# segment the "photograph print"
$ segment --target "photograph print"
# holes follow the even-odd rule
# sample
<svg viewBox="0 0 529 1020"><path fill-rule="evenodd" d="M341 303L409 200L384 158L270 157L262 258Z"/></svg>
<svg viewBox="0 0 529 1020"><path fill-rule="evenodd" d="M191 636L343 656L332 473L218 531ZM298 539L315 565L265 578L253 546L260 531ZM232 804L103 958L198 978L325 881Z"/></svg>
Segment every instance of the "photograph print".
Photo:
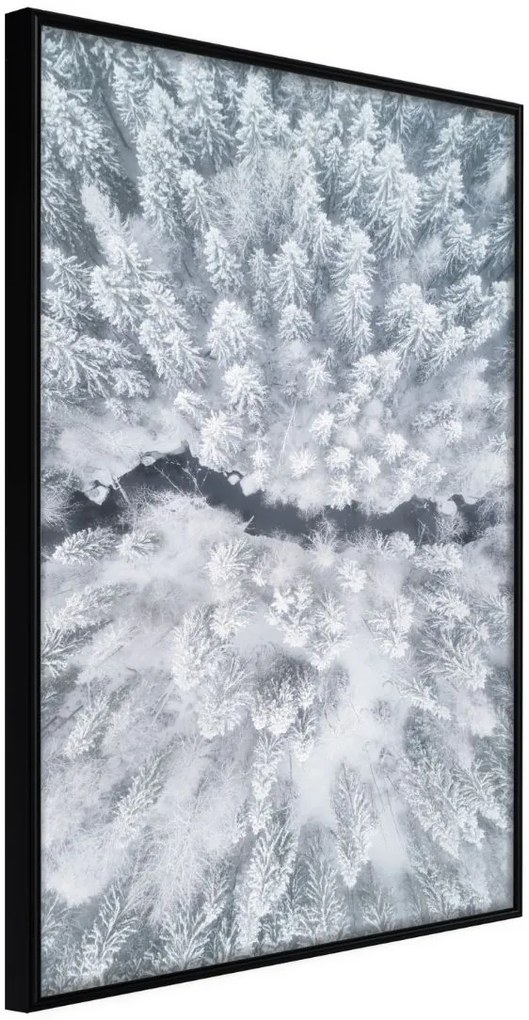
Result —
<svg viewBox="0 0 529 1020"><path fill-rule="evenodd" d="M276 67L198 54L43 24L40 50L41 420L41 861L40 982L43 1001L50 997L513 910L514 542L514 228L515 118L509 112Z"/></svg>

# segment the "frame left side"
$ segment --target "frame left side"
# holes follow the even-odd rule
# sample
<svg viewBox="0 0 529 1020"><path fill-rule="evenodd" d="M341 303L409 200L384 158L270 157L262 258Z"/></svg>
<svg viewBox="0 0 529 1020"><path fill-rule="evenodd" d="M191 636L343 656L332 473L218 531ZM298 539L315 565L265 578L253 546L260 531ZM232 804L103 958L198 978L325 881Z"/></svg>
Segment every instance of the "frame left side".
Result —
<svg viewBox="0 0 529 1020"><path fill-rule="evenodd" d="M39 22L34 12L26 9L6 15L6 330L5 360L6 394L6 671L5 692L6 726L5 754L6 778L6 895L5 1006L9 1009L27 1012L37 1008L40 997L39 955L40 929L40 894L39 687L38 682L39 636L39 459L39 248Z"/></svg>

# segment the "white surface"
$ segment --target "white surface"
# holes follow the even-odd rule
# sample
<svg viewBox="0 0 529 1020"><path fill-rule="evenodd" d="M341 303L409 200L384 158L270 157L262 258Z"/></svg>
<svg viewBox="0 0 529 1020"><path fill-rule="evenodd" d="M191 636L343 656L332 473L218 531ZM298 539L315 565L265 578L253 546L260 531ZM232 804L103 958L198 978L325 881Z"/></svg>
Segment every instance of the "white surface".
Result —
<svg viewBox="0 0 529 1020"><path fill-rule="evenodd" d="M381 0L376 4L351 5L336 0L296 3L270 0L261 8L245 0L202 0L186 5L159 2L121 4L112 0L49 2L53 10L318 62L521 102L527 99L525 40L519 5L515 1L466 3L451 1L428 6L421 2ZM192 1015L195 1020L277 1017L281 1019L294 1015L308 1020L321 1017L363 1016L438 1020L450 1016L456 1020L472 1015L488 1020L500 1015L523 1015L523 1002L527 997L527 958L529 921L523 919L305 961L66 1008L64 1015L134 1020L148 1012L158 1018ZM15 4L3 4L3 11L17 8Z"/></svg>

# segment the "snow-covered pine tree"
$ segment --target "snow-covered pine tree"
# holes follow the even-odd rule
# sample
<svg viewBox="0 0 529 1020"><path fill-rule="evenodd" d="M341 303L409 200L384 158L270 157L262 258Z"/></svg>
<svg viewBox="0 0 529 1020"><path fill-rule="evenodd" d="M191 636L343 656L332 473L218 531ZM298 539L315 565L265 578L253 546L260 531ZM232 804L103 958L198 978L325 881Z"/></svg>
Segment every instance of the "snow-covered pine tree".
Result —
<svg viewBox="0 0 529 1020"><path fill-rule="evenodd" d="M303 308L301 308L294 304L289 304L284 307L279 318L278 328L278 332L281 339L287 342L291 342L300 341L306 343L310 340L313 334L314 326L313 321L309 313Z"/></svg>
<svg viewBox="0 0 529 1020"><path fill-rule="evenodd" d="M211 203L205 178L192 169L187 167L180 176L180 190L183 213L192 234L205 234L211 225Z"/></svg>
<svg viewBox="0 0 529 1020"><path fill-rule="evenodd" d="M371 316L371 285L366 275L352 273L335 295L332 328L337 341L346 348L351 362L361 356L370 348L373 337L370 320Z"/></svg>
<svg viewBox="0 0 529 1020"><path fill-rule="evenodd" d="M242 285L242 272L237 256L230 248L229 243L217 228L211 227L206 233L204 243L204 252L206 267L212 286L217 293L222 294L237 293Z"/></svg>
<svg viewBox="0 0 529 1020"><path fill-rule="evenodd" d="M297 841L283 813L277 813L268 827L259 832L252 849L247 869L240 886L238 900L238 920L240 948L245 951L254 946L258 939L262 919L273 910L286 890L295 859Z"/></svg>
<svg viewBox="0 0 529 1020"><path fill-rule="evenodd" d="M424 300L420 287L416 284L403 284L389 296L385 311L385 326L388 339L394 349L406 363L411 357L423 359L439 338L442 328L442 317L435 305Z"/></svg>
<svg viewBox="0 0 529 1020"><path fill-rule="evenodd" d="M260 344L259 336L250 316L241 306L232 301L222 300L215 308L207 338L212 354L222 366L235 362L243 360L248 353L254 353Z"/></svg>
<svg viewBox="0 0 529 1020"><path fill-rule="evenodd" d="M150 122L138 132L136 148L139 167L138 186L143 210L146 218L157 233L168 236L173 241L178 243L182 237L182 203L181 186L182 166L178 150L168 136L158 124Z"/></svg>
<svg viewBox="0 0 529 1020"><path fill-rule="evenodd" d="M238 116L239 124L236 134L238 156L255 171L258 169L259 160L272 139L274 130L274 120L271 102L269 86L265 75L257 71L248 76L239 100L238 107Z"/></svg>
<svg viewBox="0 0 529 1020"><path fill-rule="evenodd" d="M253 423L259 422L263 413L267 393L259 367L255 363L247 362L243 364L233 364L225 371L223 380L225 399L228 406L237 416L246 417Z"/></svg>
<svg viewBox="0 0 529 1020"><path fill-rule="evenodd" d="M417 232L420 203L420 181L415 175L408 173L401 173L399 177L395 195L387 200L382 212L377 215L380 222L377 240L377 246L381 253L388 253L394 257L398 257L411 250Z"/></svg>
<svg viewBox="0 0 529 1020"><path fill-rule="evenodd" d="M350 220L340 233L339 240L335 255L334 264L331 268L331 275L333 283L338 287L343 286L352 275L364 275L369 279L374 273L375 257L373 253L371 240L367 232L361 229L354 220Z"/></svg>
<svg viewBox="0 0 529 1020"><path fill-rule="evenodd" d="M302 858L304 902L301 911L301 934L312 942L319 943L336 940L342 935L346 926L347 909L345 900L339 888L338 876L334 867L329 858L325 836L322 831L315 831L309 838L305 846Z"/></svg>
<svg viewBox="0 0 529 1020"><path fill-rule="evenodd" d="M422 214L423 222L431 229L436 229L442 224L450 211L457 207L463 196L463 184L459 160L450 160L442 165L428 177L424 181L422 196Z"/></svg>
<svg viewBox="0 0 529 1020"><path fill-rule="evenodd" d="M204 421L201 429L200 440L200 456L201 462L217 470L227 470L233 467L236 456L243 446L243 433L242 429L235 419L222 411L212 412Z"/></svg>
<svg viewBox="0 0 529 1020"><path fill-rule="evenodd" d="M307 255L297 242L292 239L284 242L274 259L270 276L271 285L279 306L285 308L293 304L302 307L308 302L310 296L311 278Z"/></svg>
<svg viewBox="0 0 529 1020"><path fill-rule="evenodd" d="M201 59L191 57L182 63L178 83L178 92L182 107L182 118L183 138L187 150L195 153L205 168L219 168L229 152L230 139L222 106L217 94L215 76L213 64Z"/></svg>
<svg viewBox="0 0 529 1020"><path fill-rule="evenodd" d="M375 826L374 814L365 789L359 781L353 770L344 763L337 772L333 789L333 806L336 818L336 851L340 873L344 882L348 889L354 889L362 868L369 860L369 855L372 833Z"/></svg>

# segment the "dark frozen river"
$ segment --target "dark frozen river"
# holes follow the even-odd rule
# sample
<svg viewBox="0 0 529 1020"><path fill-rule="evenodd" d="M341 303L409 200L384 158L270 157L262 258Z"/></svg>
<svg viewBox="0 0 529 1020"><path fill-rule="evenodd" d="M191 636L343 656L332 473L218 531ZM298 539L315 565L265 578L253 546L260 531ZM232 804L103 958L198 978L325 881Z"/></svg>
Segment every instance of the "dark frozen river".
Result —
<svg viewBox="0 0 529 1020"><path fill-rule="evenodd" d="M303 543L323 519L335 525L338 538L347 540L363 529L374 529L385 535L402 531L416 542L431 543L438 537L438 512L435 502L414 497L387 513L366 513L357 503L340 510L329 507L314 515L307 515L291 504L269 503L261 490L246 496L238 481L233 485L226 474L202 467L188 450L181 454L166 456L148 466L141 464L120 478L120 489L110 490L102 504L94 503L80 491L73 494L69 516L69 531L98 526L125 527L126 501L144 489L151 493L174 490L203 496L211 506L223 507L235 513L246 523L248 534L291 536ZM454 496L466 526L459 539L464 542L474 539L482 528L478 526L479 504L467 504L461 496ZM65 533L46 529L43 533L43 544L59 542Z"/></svg>

